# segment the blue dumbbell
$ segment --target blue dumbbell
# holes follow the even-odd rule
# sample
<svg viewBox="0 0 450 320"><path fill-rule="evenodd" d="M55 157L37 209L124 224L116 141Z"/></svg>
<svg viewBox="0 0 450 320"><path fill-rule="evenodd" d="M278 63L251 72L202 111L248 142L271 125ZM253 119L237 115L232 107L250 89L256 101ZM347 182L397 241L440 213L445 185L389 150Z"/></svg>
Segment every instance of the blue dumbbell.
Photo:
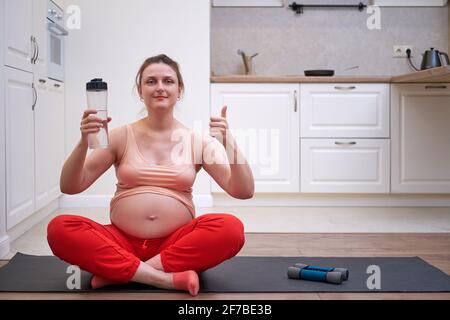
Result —
<svg viewBox="0 0 450 320"><path fill-rule="evenodd" d="M341 272L333 271L326 272L326 271L315 270L311 270L304 268L292 267L288 267L288 277L292 279L301 279L306 280L326 282L338 284L341 284L344 278L344 276Z"/></svg>
<svg viewBox="0 0 450 320"><path fill-rule="evenodd" d="M302 264L303 263L295 263L294 266L298 268L304 269L321 271L328 272L340 272L343 274L344 278L343 280L345 281L348 279L349 275L349 273L348 269L344 268L336 268L332 267L332 268L318 266Z"/></svg>

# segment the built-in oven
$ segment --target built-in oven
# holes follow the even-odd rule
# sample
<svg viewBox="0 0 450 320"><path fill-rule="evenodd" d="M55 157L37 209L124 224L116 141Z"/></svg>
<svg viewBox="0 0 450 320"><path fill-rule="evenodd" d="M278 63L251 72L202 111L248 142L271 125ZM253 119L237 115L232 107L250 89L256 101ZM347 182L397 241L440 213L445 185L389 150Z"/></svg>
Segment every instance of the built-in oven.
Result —
<svg viewBox="0 0 450 320"><path fill-rule="evenodd" d="M64 13L62 9L52 1L48 0L47 21L47 32L48 36L47 40L48 44L47 56L48 74L48 78L64 82L64 42L65 38L68 34L68 32L65 28L64 23Z"/></svg>

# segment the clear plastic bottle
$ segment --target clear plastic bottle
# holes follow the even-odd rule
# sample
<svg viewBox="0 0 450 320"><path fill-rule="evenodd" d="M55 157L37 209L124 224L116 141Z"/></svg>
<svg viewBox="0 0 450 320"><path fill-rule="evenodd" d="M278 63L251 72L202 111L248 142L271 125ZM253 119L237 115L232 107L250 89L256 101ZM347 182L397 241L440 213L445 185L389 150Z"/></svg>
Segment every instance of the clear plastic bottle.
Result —
<svg viewBox="0 0 450 320"><path fill-rule="evenodd" d="M87 101L88 109L93 109L98 111L95 116L104 120L104 127L101 127L97 133L90 133L88 136L88 145L90 149L103 148L108 148L108 142L107 113L107 83L100 78L96 78L87 83L86 82L86 87Z"/></svg>

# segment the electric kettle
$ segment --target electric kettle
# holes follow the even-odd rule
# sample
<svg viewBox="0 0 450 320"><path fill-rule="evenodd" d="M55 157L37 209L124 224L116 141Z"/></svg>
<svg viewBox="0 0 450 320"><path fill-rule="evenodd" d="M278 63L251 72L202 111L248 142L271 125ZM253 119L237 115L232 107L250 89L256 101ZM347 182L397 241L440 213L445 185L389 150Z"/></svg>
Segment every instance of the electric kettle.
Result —
<svg viewBox="0 0 450 320"><path fill-rule="evenodd" d="M430 48L430 50L426 50L424 54L423 55L421 66L421 70L423 70L442 66L446 65L450 65L449 57L447 53L438 51L433 48Z"/></svg>

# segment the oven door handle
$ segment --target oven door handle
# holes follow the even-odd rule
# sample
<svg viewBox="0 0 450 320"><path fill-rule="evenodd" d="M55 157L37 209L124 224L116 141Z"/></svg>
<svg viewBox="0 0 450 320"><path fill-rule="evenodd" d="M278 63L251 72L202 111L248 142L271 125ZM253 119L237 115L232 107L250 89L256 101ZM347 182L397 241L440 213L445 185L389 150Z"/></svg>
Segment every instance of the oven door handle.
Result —
<svg viewBox="0 0 450 320"><path fill-rule="evenodd" d="M49 23L48 28L50 32L58 36L66 36L68 35L68 31L59 25L55 23Z"/></svg>
<svg viewBox="0 0 450 320"><path fill-rule="evenodd" d="M34 59L34 62L32 63L36 64L37 59L38 61L39 55L39 46L37 41L35 37L34 41L36 46L36 55Z"/></svg>

